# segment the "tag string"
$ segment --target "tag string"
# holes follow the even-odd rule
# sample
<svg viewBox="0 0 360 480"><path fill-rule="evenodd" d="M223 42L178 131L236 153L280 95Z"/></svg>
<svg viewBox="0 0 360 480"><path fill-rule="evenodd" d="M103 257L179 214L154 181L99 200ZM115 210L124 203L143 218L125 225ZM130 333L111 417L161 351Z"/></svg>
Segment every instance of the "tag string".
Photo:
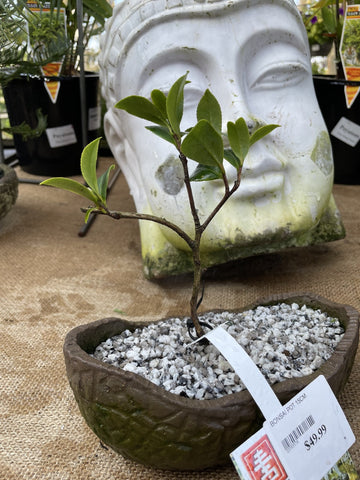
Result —
<svg viewBox="0 0 360 480"><path fill-rule="evenodd" d="M250 393L266 419L270 419L276 411L282 408L282 405L263 375L250 357L245 351L237 342L226 330L219 326L204 335L221 353L228 361L242 381L247 389Z"/></svg>

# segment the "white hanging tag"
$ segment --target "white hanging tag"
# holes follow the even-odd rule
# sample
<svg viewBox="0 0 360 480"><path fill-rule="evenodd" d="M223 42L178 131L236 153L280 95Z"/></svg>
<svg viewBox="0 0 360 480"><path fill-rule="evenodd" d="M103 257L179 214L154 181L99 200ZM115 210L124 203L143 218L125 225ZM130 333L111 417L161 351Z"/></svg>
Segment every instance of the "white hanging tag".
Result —
<svg viewBox="0 0 360 480"><path fill-rule="evenodd" d="M264 429L283 464L291 480L319 480L326 474L355 441L354 435L337 400L325 378L322 374L283 406L282 411L287 413L282 418L279 412L264 422Z"/></svg>
<svg viewBox="0 0 360 480"><path fill-rule="evenodd" d="M243 382L262 412L265 418L271 417L274 411L277 411L283 407L263 375L253 361L245 351L231 335L220 326L208 332L205 337L214 344L214 345L228 361Z"/></svg>
<svg viewBox="0 0 360 480"><path fill-rule="evenodd" d="M241 480L320 480L336 463L344 455L349 458L349 468L352 468L351 458L346 452L356 440L342 410L325 378L320 376L283 406L281 404L270 386L250 357L231 335L220 326L212 330L205 335L229 362L241 379L259 407L266 420L262 429L230 454ZM339 476L333 476L334 480L342 478Z"/></svg>

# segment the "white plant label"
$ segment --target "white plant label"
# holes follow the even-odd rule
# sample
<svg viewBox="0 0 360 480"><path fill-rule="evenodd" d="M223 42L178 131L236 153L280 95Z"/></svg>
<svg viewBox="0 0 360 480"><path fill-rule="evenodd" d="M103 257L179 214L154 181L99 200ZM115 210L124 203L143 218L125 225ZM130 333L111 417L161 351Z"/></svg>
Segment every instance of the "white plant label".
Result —
<svg viewBox="0 0 360 480"><path fill-rule="evenodd" d="M331 133L334 137L353 147L355 147L360 139L360 125L357 124L344 117L342 117L332 130Z"/></svg>
<svg viewBox="0 0 360 480"><path fill-rule="evenodd" d="M347 451L350 446L355 442L355 438L341 408L325 378L320 376L286 403L283 407L268 383L252 360L232 336L221 327L217 327L205 335L230 363L249 391L265 417L264 427L230 454L241 480L320 480Z"/></svg>
<svg viewBox="0 0 360 480"><path fill-rule="evenodd" d="M77 143L77 140L74 128L71 124L59 127L47 128L46 130L46 134L51 148L56 148L73 144Z"/></svg>
<svg viewBox="0 0 360 480"><path fill-rule="evenodd" d="M100 107L93 107L88 109L88 130L96 130L100 128L101 122L101 111Z"/></svg>

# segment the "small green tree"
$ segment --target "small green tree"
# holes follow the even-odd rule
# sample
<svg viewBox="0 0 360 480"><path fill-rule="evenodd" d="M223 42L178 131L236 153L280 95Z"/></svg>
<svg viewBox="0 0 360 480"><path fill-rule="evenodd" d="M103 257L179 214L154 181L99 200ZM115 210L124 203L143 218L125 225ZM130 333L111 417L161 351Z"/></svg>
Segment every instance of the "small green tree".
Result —
<svg viewBox="0 0 360 480"><path fill-rule="evenodd" d="M180 127L183 114L184 98L184 88L187 83L187 74L178 79L171 88L167 96L160 90L152 90L151 100L138 96L129 96L118 102L116 107L155 124L146 128L166 141L170 142L178 152L184 175L184 182L194 223L194 232L191 236L177 225L164 218L148 214L123 212L110 210L107 205L107 188L111 167L97 179L96 169L99 138L86 146L81 157L81 171L87 186L68 178L59 177L46 180L41 184L65 189L82 196L91 201L93 205L86 209L85 222L91 213L107 215L115 219L128 218L155 222L173 230L185 241L192 253L194 270L192 292L190 302L190 317L199 338L204 333L197 315L202 273L201 253L200 251L202 235L215 216L226 202L239 188L243 164L251 146L275 129L279 125L263 125L251 134L244 119L240 118L234 122L227 122L227 132L230 148L224 148L222 132L222 113L218 102L210 91L206 90L197 107L197 124L183 133ZM209 181L221 179L224 185L224 193L222 199L204 221L200 221L197 211L191 181ZM229 185L224 165L224 159L236 169L237 177L233 184ZM193 159L197 164L195 171L190 176L187 159Z"/></svg>

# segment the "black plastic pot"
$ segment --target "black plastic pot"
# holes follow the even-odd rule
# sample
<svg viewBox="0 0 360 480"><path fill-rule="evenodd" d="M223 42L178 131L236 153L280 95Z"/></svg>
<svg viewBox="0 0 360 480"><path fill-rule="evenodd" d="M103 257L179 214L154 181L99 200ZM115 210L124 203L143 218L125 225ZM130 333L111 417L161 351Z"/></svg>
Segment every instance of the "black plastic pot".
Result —
<svg viewBox="0 0 360 480"><path fill-rule="evenodd" d="M335 183L342 184L360 184L360 93L357 97L349 109L347 108L344 90L345 85L349 85L360 86L360 82L349 82L345 80L326 76L313 76L314 84L317 97L321 111L330 135L333 152L335 171ZM333 135L336 125L339 129L341 124L344 134L342 140ZM357 135L359 135L359 141L357 141Z"/></svg>
<svg viewBox="0 0 360 480"><path fill-rule="evenodd" d="M18 125L25 122L33 128L37 125L36 110L40 108L43 114L47 116L47 129L40 137L24 141L20 135L14 135L14 142L21 167L25 171L32 174L46 176L67 176L80 174L80 158L83 147L80 94L80 77L60 77L56 79L60 82L60 88L55 104L51 99L45 87L43 78L35 77L24 77L13 80L3 89L5 101L11 126ZM99 100L98 89L100 77L96 74L87 74L85 78L86 92L86 110L88 127L87 136L87 143L95 139L98 134Z"/></svg>
<svg viewBox="0 0 360 480"><path fill-rule="evenodd" d="M332 43L327 42L323 44L311 44L310 47L311 52L311 56L327 56L329 53L332 47Z"/></svg>

